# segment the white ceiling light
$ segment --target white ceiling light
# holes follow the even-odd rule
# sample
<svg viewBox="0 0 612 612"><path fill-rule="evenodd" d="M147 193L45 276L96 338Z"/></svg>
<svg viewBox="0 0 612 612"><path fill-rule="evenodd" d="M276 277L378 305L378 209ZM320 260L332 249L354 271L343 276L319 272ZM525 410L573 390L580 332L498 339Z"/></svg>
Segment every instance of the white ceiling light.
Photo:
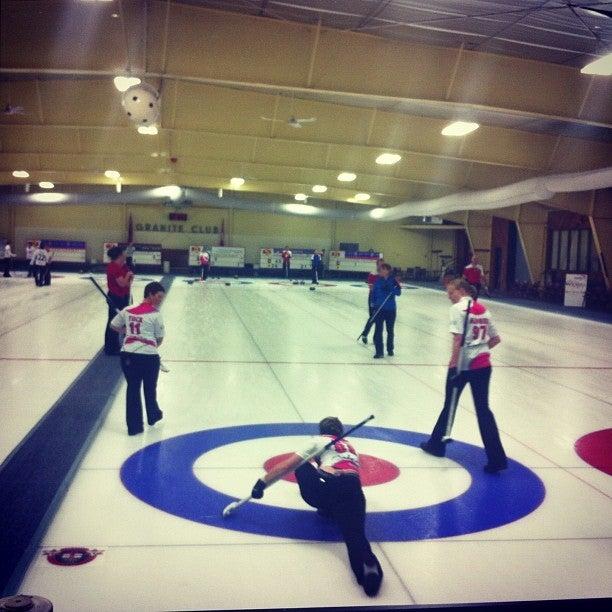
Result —
<svg viewBox="0 0 612 612"><path fill-rule="evenodd" d="M234 177L230 179L230 185L233 187L238 187L242 186L245 182L245 179L244 179L240 177Z"/></svg>
<svg viewBox="0 0 612 612"><path fill-rule="evenodd" d="M17 178L27 178L30 176L28 172L24 170L16 170L12 172L12 175Z"/></svg>
<svg viewBox="0 0 612 612"><path fill-rule="evenodd" d="M337 179L340 181L345 182L350 182L356 179L356 174L349 172L343 172L338 175Z"/></svg>
<svg viewBox="0 0 612 612"><path fill-rule="evenodd" d="M595 75L608 76L612 75L612 53L608 53L608 54L599 58L588 64L581 69L581 73L586 74Z"/></svg>
<svg viewBox="0 0 612 612"><path fill-rule="evenodd" d="M288 203L283 205L284 210L291 213L309 215L316 214L318 209L312 205Z"/></svg>
<svg viewBox="0 0 612 612"><path fill-rule="evenodd" d="M443 128L440 134L447 136L463 136L468 134L474 131L479 128L479 124L474 122L456 121Z"/></svg>
<svg viewBox="0 0 612 612"><path fill-rule="evenodd" d="M181 196L182 192L181 186L173 185L169 185L157 188L152 190L154 196L161 197L167 197L173 200L177 199Z"/></svg>
<svg viewBox="0 0 612 612"><path fill-rule="evenodd" d="M110 179L116 180L120 178L120 172L119 172L115 170L106 170L104 174L106 175L104 176Z"/></svg>
<svg viewBox="0 0 612 612"><path fill-rule="evenodd" d="M392 165L398 162L402 159L401 155L397 154L389 153L383 153L376 158L376 163L380 165Z"/></svg>
<svg viewBox="0 0 612 612"><path fill-rule="evenodd" d="M384 213L384 209L382 208L374 208L376 209L372 209L369 213L372 218L377 219L381 218L382 217Z"/></svg>
<svg viewBox="0 0 612 612"><path fill-rule="evenodd" d="M305 194L301 193L297 193L294 197L296 201L306 201L308 196Z"/></svg>
<svg viewBox="0 0 612 612"><path fill-rule="evenodd" d="M327 186L323 185L315 185L312 187L312 191L316 193L323 193L327 191Z"/></svg>
<svg viewBox="0 0 612 612"><path fill-rule="evenodd" d="M43 189L53 189L54 187L54 183L47 181L41 181L43 182L39 182L39 187Z"/></svg>
<svg viewBox="0 0 612 612"><path fill-rule="evenodd" d="M31 200L37 202L50 203L54 203L59 202L65 199L65 194L54 192L43 192L41 193L35 193L30 196Z"/></svg>
<svg viewBox="0 0 612 612"><path fill-rule="evenodd" d="M152 125L150 126L140 126L136 129L140 134L147 135L157 135L158 133L158 129L156 126Z"/></svg>
<svg viewBox="0 0 612 612"><path fill-rule="evenodd" d="M115 86L118 91L123 93L132 86L137 85L141 83L141 79L134 77L120 76L116 76L113 80Z"/></svg>
<svg viewBox="0 0 612 612"><path fill-rule="evenodd" d="M354 197L353 199L357 201L366 201L370 199L370 194L364 193L357 193Z"/></svg>

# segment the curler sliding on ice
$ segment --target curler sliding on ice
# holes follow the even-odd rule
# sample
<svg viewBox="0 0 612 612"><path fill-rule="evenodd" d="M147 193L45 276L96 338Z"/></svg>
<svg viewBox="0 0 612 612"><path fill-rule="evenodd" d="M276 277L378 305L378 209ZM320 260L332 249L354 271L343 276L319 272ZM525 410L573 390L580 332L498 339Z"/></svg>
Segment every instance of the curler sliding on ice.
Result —
<svg viewBox="0 0 612 612"><path fill-rule="evenodd" d="M373 414L345 432L342 424L337 417L325 417L319 424L320 437L314 438L310 445L301 452L294 454L256 482L250 496L228 505L223 511L223 516L227 517L238 508L253 499L261 499L266 489L289 473L295 472L302 498L309 505L317 509L318 516L336 523L346 544L351 567L357 581L369 597L377 594L383 577L383 571L365 535L365 522L366 502L361 486L358 454L347 439L350 434L374 418Z"/></svg>

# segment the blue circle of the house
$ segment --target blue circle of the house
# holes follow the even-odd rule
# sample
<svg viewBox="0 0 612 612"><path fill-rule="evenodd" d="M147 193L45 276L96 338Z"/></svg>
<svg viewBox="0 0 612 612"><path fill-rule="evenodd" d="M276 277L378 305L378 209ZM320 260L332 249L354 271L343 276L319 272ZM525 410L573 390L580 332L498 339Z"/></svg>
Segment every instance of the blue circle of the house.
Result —
<svg viewBox="0 0 612 612"><path fill-rule="evenodd" d="M312 510L289 509L260 503L248 503L227 518L222 518L222 509L236 499L207 486L195 476L193 468L195 461L208 451L233 443L270 437L312 435L318 430L316 424L284 424L278 423L241 426L206 430L174 437L148 446L129 457L121 467L121 479L126 488L139 499L162 511L196 522L216 527L263 535L304 540L337 541L342 539L334 523L321 518ZM533 512L545 498L545 486L536 474L520 463L509 459L509 469L497 476L483 473L484 451L470 444L455 441L447 447L447 456L468 471L471 477L471 485L465 492L452 499L431 506L368 513L366 526L369 539L373 541L406 541L457 536L499 527L518 520ZM417 447L427 436L416 432L376 427L365 427L352 434L350 438L364 438Z"/></svg>

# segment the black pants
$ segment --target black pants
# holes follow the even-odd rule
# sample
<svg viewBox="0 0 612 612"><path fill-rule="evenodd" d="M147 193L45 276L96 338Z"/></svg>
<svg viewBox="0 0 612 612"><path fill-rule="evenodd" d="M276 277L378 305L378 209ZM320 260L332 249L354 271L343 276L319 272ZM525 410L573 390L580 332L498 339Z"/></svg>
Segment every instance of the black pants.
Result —
<svg viewBox="0 0 612 612"><path fill-rule="evenodd" d="M27 278L31 278L31 277L35 276L35 266L34 266L30 263L28 263L28 271Z"/></svg>
<svg viewBox="0 0 612 612"><path fill-rule="evenodd" d="M144 387L144 392L147 420L151 424L158 420L161 414L156 397L156 389L160 365L160 356L121 352L121 366L127 382L126 405L126 420L129 434L135 434L143 431L143 414L141 398L141 387Z"/></svg>
<svg viewBox="0 0 612 612"><path fill-rule="evenodd" d="M318 267L312 267L312 284L318 284L318 275L319 271Z"/></svg>
<svg viewBox="0 0 612 612"><path fill-rule="evenodd" d="M201 280L206 280L209 274L209 270L210 266L208 265L201 265Z"/></svg>
<svg viewBox="0 0 612 612"><path fill-rule="evenodd" d="M50 286L51 282L51 271L50 266L48 263L44 268L44 272L42 282L43 286Z"/></svg>
<svg viewBox="0 0 612 612"><path fill-rule="evenodd" d="M129 305L129 295L123 296L119 296L108 292L108 298L114 307L109 304L108 307L108 318L105 333L104 350L106 354L113 355L119 354L121 347L119 334L110 327L110 323L116 314L116 309L121 310Z"/></svg>
<svg viewBox="0 0 612 612"><path fill-rule="evenodd" d="M334 519L339 527L347 547L350 565L359 583L363 576L363 563L372 564L374 557L365 533L366 501L358 477L350 475L335 476L326 474L318 470L310 463L306 463L297 469L295 473L298 481L301 495L306 503Z"/></svg>
<svg viewBox="0 0 612 612"><path fill-rule="evenodd" d="M382 309L375 318L374 325L375 323L374 340L376 354L380 355L384 354L383 341L383 324L386 328L387 336L387 352L393 352L394 348L394 326L396 318L396 310L386 310ZM373 310L376 311L377 307L372 306Z"/></svg>
<svg viewBox="0 0 612 612"><path fill-rule="evenodd" d="M283 270L285 278L288 278L291 266L290 261L283 261Z"/></svg>
<svg viewBox="0 0 612 612"><path fill-rule="evenodd" d="M34 277L36 286L43 286L45 282L46 276L46 270L47 266L35 265L34 268Z"/></svg>
<svg viewBox="0 0 612 612"><path fill-rule="evenodd" d="M374 324L374 320L371 319L376 310L372 305L370 300L371 296L368 294L368 320L365 325L362 335L367 337L370 332L372 327Z"/></svg>
<svg viewBox="0 0 612 612"><path fill-rule="evenodd" d="M6 256L3 260L3 277L11 277L10 270L10 266L11 258Z"/></svg>
<svg viewBox="0 0 612 612"><path fill-rule="evenodd" d="M504 464L506 460L506 455L502 445L494 416L489 407L488 397L490 380L492 371L490 367L461 372L457 380L452 382L450 372L447 376L444 406L432 433L430 443L434 446L441 447L451 405L453 386L457 385L457 402L466 383L469 383L474 401L480 433L482 438L489 463L496 465Z"/></svg>

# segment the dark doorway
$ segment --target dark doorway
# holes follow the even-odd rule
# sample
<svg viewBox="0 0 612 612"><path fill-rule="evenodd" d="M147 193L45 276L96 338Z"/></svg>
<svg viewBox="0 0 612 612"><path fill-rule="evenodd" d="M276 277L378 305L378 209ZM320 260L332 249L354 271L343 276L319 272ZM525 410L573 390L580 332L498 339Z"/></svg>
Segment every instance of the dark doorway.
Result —
<svg viewBox="0 0 612 612"><path fill-rule="evenodd" d="M491 230L491 265L489 283L490 288L496 290L504 291L508 288L507 283L509 233L510 220L493 216Z"/></svg>
<svg viewBox="0 0 612 612"><path fill-rule="evenodd" d="M491 256L491 267L489 287L490 289L497 290L501 288L502 273L501 271L503 256L503 252L501 247L496 247L492 249Z"/></svg>
<svg viewBox="0 0 612 612"><path fill-rule="evenodd" d="M517 250L519 247L518 232L516 222L510 221L508 225L508 253L507 260L506 283L507 288L511 288L515 285L516 281Z"/></svg>
<svg viewBox="0 0 612 612"><path fill-rule="evenodd" d="M466 230L462 229L454 232L455 236L455 263L453 267L457 274L461 274L464 268L469 262L471 253L470 252L470 248Z"/></svg>

